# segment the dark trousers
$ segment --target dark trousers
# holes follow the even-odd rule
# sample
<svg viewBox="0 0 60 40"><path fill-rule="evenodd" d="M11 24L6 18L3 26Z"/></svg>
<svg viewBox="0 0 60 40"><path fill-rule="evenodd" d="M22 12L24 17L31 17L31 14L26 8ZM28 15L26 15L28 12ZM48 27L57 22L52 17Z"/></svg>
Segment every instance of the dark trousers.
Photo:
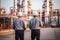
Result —
<svg viewBox="0 0 60 40"><path fill-rule="evenodd" d="M24 30L15 30L15 40L20 40L18 39L23 40L24 40Z"/></svg>
<svg viewBox="0 0 60 40"><path fill-rule="evenodd" d="M31 40L35 40L36 37L36 40L40 40L40 29L35 29L37 30L31 30Z"/></svg>

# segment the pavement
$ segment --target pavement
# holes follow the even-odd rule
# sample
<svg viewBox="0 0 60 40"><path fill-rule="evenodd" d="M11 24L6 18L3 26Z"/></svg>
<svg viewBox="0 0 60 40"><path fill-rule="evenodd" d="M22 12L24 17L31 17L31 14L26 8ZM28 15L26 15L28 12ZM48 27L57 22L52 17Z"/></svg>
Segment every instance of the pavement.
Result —
<svg viewBox="0 0 60 40"><path fill-rule="evenodd" d="M41 34L40 39L43 40L60 40L60 28L43 28L45 29L41 29Z"/></svg>
<svg viewBox="0 0 60 40"><path fill-rule="evenodd" d="M10 29L5 29L7 30L1 30L0 32L0 36L3 35L11 34L15 32L14 31L13 29L8 30Z"/></svg>
<svg viewBox="0 0 60 40"><path fill-rule="evenodd" d="M60 40L60 28L41 28L41 30L40 30L40 40ZM2 31L0 32L0 40L16 40L14 38L15 37L14 30L13 29L9 31L9 30ZM31 40L31 31L28 29L25 31L25 35L24 38L25 40ZM1 35L1 34L3 34ZM2 36L2 35L4 35ZM8 34L8 35L7 34ZM7 35L7 36L6 36Z"/></svg>

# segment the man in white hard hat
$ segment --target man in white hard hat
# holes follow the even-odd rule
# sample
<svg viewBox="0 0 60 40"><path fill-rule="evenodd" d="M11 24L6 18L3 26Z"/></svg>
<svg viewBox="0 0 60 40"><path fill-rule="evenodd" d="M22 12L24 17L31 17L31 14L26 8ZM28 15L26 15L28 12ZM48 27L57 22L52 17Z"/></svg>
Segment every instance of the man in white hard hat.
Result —
<svg viewBox="0 0 60 40"><path fill-rule="evenodd" d="M31 30L31 40L35 40L36 37L36 40L40 40L40 30L41 24L40 19L37 18L38 14L39 13L35 12L33 13L33 17L29 22L29 27Z"/></svg>
<svg viewBox="0 0 60 40"><path fill-rule="evenodd" d="M15 40L20 40L18 39L23 40L24 40L24 34L25 26L24 22L21 17L22 17L22 12L20 12L17 14L18 18L13 21L13 27L15 31Z"/></svg>

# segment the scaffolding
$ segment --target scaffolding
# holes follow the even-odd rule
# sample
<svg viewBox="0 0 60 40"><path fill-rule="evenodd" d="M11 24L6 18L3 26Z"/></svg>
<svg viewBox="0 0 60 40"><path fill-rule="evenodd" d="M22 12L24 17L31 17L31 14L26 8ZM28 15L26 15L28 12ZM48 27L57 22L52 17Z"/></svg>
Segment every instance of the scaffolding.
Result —
<svg viewBox="0 0 60 40"><path fill-rule="evenodd" d="M52 0L44 0L43 7L42 5L43 10L43 14L44 20L43 20L45 25L51 24L49 23L50 21L50 17L53 15L52 10Z"/></svg>
<svg viewBox="0 0 60 40"><path fill-rule="evenodd" d="M31 5L30 0L14 0L14 9L20 10L24 13L22 14L28 15L28 11L31 11L31 6L30 8Z"/></svg>

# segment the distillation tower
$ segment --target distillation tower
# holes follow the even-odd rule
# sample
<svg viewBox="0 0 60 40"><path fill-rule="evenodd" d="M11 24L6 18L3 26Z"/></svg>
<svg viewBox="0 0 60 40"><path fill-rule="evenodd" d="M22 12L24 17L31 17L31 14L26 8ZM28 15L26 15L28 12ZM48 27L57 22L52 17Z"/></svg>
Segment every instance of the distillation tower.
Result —
<svg viewBox="0 0 60 40"><path fill-rule="evenodd" d="M43 19L44 17L43 21L44 19L44 24L48 25L50 21L50 17L53 15L52 10L52 0L44 0L43 7L42 5L43 9Z"/></svg>
<svg viewBox="0 0 60 40"><path fill-rule="evenodd" d="M20 10L22 10L23 14L27 15L29 10L31 9L30 6L31 6L30 1L31 0L14 0L14 8Z"/></svg>

